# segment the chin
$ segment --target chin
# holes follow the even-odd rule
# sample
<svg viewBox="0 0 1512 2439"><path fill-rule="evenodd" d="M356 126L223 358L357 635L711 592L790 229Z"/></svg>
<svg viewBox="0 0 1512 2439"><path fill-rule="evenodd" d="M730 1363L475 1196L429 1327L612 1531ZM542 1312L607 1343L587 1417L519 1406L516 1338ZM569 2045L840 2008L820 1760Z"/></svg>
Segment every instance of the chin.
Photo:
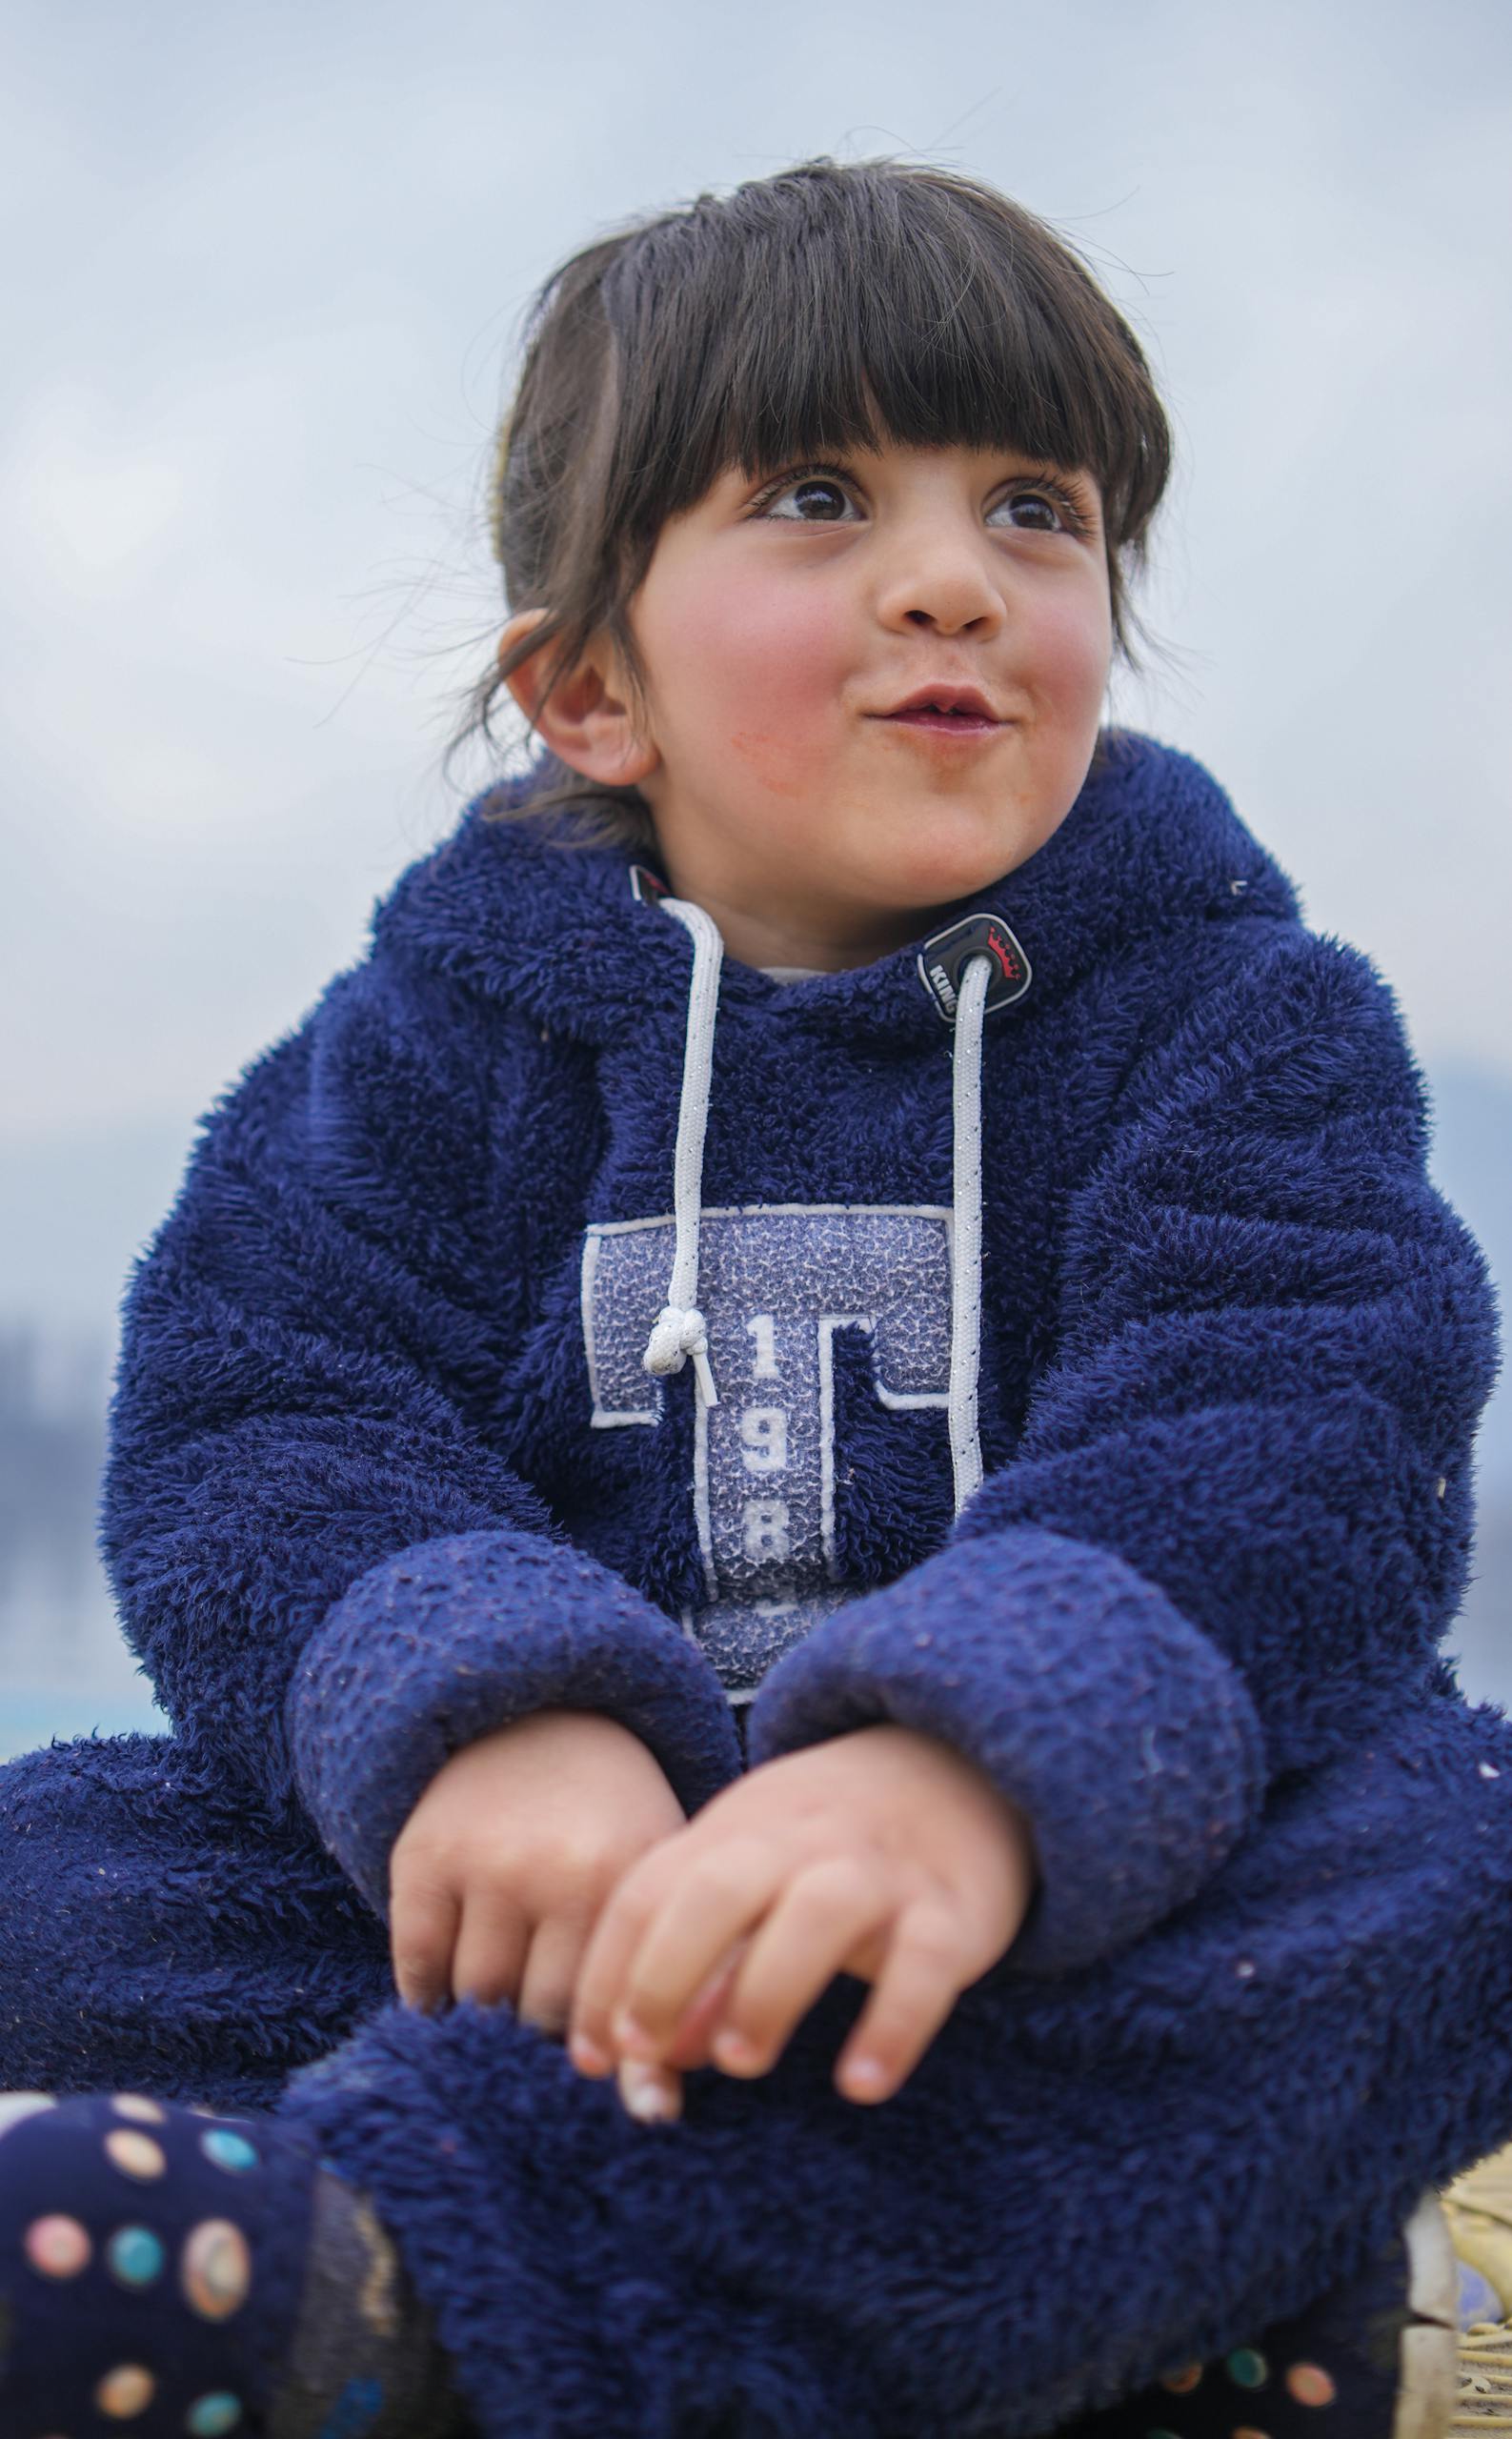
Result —
<svg viewBox="0 0 1512 2439"><path fill-rule="evenodd" d="M1043 840L998 831L991 837L922 839L912 843L909 854L898 858L887 878L896 886L897 902L905 907L923 909L947 905L976 894L1022 864Z"/></svg>

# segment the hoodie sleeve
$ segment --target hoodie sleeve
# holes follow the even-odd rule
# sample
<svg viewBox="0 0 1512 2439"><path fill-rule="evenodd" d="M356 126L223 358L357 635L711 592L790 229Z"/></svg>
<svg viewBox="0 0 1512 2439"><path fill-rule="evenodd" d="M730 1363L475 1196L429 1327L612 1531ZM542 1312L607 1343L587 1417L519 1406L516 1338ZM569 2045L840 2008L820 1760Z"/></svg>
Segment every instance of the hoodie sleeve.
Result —
<svg viewBox="0 0 1512 2439"><path fill-rule="evenodd" d="M101 1505L100 1542L125 1628L180 1732L210 1745L234 1778L304 1811L369 1903L386 1913L389 1850L415 1802L451 1753L479 1734L544 1706L584 1707L615 1718L645 1741L690 1812L740 1769L739 1744L723 1689L702 1652L622 1580L572 1545L495 1447L488 1420L518 1315L510 1309L519 1263L500 1260L515 1180L494 1180L519 1128L498 1097L537 1084L523 1048L489 1033L477 1003L380 951L335 981L299 1029L260 1058L205 1119L177 1199L128 1285Z"/></svg>
<svg viewBox="0 0 1512 2439"><path fill-rule="evenodd" d="M1497 1313L1484 1257L1425 1175L1426 1101L1390 990L1359 950L1294 929L1265 937L1132 1078L1107 1151L1067 1201L1054 1355L1034 1386L1017 1452L982 1482L940 1551L896 1582L837 1611L773 1668L751 1705L751 1764L885 1719L941 1736L976 1762L1031 1818L1038 1865L1038 1893L1005 1968L1053 1974L1100 1960L1192 1899L1255 1824L1272 1780L1325 1763L1387 1721L1407 1691L1422 1687L1466 1582L1473 1515L1471 1442L1498 1368Z"/></svg>

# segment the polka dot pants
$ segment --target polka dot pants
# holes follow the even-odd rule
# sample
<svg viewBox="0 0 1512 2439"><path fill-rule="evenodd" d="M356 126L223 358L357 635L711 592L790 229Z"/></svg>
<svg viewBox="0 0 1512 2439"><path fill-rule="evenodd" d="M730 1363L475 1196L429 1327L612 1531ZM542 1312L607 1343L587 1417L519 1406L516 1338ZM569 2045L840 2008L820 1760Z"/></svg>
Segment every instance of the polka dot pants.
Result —
<svg viewBox="0 0 1512 2439"><path fill-rule="evenodd" d="M1406 2375L1401 2338L1416 2328L1430 2331L1439 2375L1451 2374L1457 2339L1440 2319L1426 2319L1410 2308L1407 2242L1399 2235L1375 2255L1359 2277L1333 2290L1297 2316L1272 2326L1214 2360L1179 2365L1139 2394L1073 2425L1057 2439L1392 2439Z"/></svg>
<svg viewBox="0 0 1512 2439"><path fill-rule="evenodd" d="M126 2439L428 2439L468 2428L393 2247L362 2195L320 2163L305 2136L270 2118L227 2116L131 2093L54 2101L41 2094L0 2097L0 2429L7 2439L87 2439L118 2428Z"/></svg>

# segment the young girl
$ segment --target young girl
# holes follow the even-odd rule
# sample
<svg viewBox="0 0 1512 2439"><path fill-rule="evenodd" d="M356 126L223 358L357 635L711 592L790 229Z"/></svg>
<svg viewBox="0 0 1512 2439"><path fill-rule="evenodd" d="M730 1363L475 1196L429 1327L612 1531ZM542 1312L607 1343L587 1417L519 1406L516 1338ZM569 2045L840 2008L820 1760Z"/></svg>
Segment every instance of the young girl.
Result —
<svg viewBox="0 0 1512 2439"><path fill-rule="evenodd" d="M1512 2134L1512 1729L1462 1697L1440 1648L1470 1563L1472 1437L1496 1370L1496 1319L1483 1259L1424 1176L1425 1101L1390 991L1360 952L1304 928L1292 884L1192 759L1099 723L1136 567L1168 472L1168 429L1137 342L1074 255L992 189L935 169L818 160L592 243L542 290L498 465L496 529L512 613L476 716L507 684L539 748L376 908L370 952L212 1110L175 1205L131 1281L101 1522L114 1591L175 1732L53 1746L4 1772L0 2426L16 2439L82 2433L869 2439L1048 2432L1439 2434L1454 2396L1455 2268L1432 2188Z"/></svg>

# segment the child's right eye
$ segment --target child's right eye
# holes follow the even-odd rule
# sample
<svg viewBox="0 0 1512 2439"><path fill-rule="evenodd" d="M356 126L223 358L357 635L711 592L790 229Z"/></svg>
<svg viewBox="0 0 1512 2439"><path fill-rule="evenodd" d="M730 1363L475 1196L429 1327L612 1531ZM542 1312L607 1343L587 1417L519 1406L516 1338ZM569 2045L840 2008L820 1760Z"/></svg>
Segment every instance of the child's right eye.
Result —
<svg viewBox="0 0 1512 2439"><path fill-rule="evenodd" d="M790 491L811 494L816 493L848 496L846 479L837 470L825 467L811 467L787 474L766 488L757 497L753 514L769 514L773 503ZM814 522L837 522L837 518L796 515L780 518L776 521Z"/></svg>

